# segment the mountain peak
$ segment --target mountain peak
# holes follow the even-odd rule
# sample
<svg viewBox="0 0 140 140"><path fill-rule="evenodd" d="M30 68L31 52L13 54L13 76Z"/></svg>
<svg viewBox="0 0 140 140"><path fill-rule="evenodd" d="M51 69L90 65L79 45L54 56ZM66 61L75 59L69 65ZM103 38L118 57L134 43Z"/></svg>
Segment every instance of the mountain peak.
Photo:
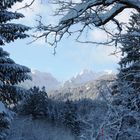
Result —
<svg viewBox="0 0 140 140"><path fill-rule="evenodd" d="M94 72L88 69L86 69L82 70L79 74L79 75L90 74L88 73L92 73Z"/></svg>
<svg viewBox="0 0 140 140"><path fill-rule="evenodd" d="M43 72L38 71L40 70L31 70L32 81L30 81L28 80L21 84L25 87L28 88L34 87L32 86L37 86L41 87L45 86L47 91L55 90L59 89L62 85L65 87L74 87L85 84L85 83L90 82L91 82L100 78L104 77L108 77L108 75L112 75L113 74L111 70L107 70L100 72L95 72L91 70L87 69L85 69L83 70L79 73L74 76L69 80L65 82L63 83L65 84L63 84L56 79L51 73Z"/></svg>
<svg viewBox="0 0 140 140"><path fill-rule="evenodd" d="M64 86L68 86L68 87L80 85L85 83L90 82L97 79L102 76L104 75L108 75L113 73L112 72L111 70L106 70L102 72L92 72L94 71L87 69L82 70L79 74L77 74L74 76L69 80L64 83Z"/></svg>
<svg viewBox="0 0 140 140"><path fill-rule="evenodd" d="M46 87L46 91L55 90L53 89L58 89L60 86L60 82L54 77L53 77L51 73L43 72L42 72L38 70L31 70L31 74L30 74L32 78L32 81L27 80L23 83L22 84L24 87L29 88L33 87L34 86L39 86L40 88L44 86Z"/></svg>

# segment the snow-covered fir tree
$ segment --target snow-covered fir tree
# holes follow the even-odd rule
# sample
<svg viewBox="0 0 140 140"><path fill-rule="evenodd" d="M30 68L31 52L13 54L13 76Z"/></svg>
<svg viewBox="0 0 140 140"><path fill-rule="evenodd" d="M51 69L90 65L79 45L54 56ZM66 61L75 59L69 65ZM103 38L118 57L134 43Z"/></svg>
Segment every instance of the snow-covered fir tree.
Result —
<svg viewBox="0 0 140 140"><path fill-rule="evenodd" d="M46 117L50 116L48 114L48 98L47 94L44 89L44 87L41 91L39 88L39 87L34 86L33 88L29 89L28 94L24 100L20 108L22 108L18 111L21 112L22 115L32 115L33 118L39 117L43 117L48 116Z"/></svg>
<svg viewBox="0 0 140 140"><path fill-rule="evenodd" d="M74 102L72 102L68 100L67 100L65 104L64 113L64 121L63 122L65 126L66 124L66 127L70 128L73 134L78 135L79 135L80 131L80 127L77 119L76 108L76 106L72 103Z"/></svg>
<svg viewBox="0 0 140 140"><path fill-rule="evenodd" d="M12 12L8 10L17 2L21 2L24 0L1 0L0 3L0 45L5 45L3 44L8 43L15 40L19 38L22 39L27 37L29 36L25 33L24 32L29 30L30 28L21 24L12 23L11 20L20 19L18 18L23 18L24 16L23 14L16 12Z"/></svg>
<svg viewBox="0 0 140 140"><path fill-rule="evenodd" d="M21 97L21 95L26 91L22 88L20 88L16 85L22 81L26 80L27 79L31 79L31 78L28 74L29 71L30 73L30 69L24 66L17 64L11 59L9 57L9 53L0 48L0 104L0 109L3 105L3 108L10 107L11 104L16 104ZM17 39L22 39L28 37L28 36L25 32L26 30L27 32L30 28L21 24L14 23L13 24L11 20L20 19L18 18L22 18L25 16L23 14L16 12L12 12L11 9L14 4L18 2L22 2L24 0L1 0L0 3L0 44L1 46L6 44L12 42ZM2 111L0 111L0 140L4 140L6 138L6 134L8 133L5 133L9 127L10 120L8 119L8 115L10 111L9 112L8 108L6 112Z"/></svg>
<svg viewBox="0 0 140 140"><path fill-rule="evenodd" d="M24 66L17 64L11 59L9 57L9 53L8 53L1 48L0 49L0 78L1 82L0 93L0 101L8 105L17 103L21 96L25 91L23 88L18 87L18 85L17 84L27 79L31 79L31 78L28 74L30 71L30 69Z"/></svg>
<svg viewBox="0 0 140 140"><path fill-rule="evenodd" d="M124 102L128 105L126 106L132 108L130 109L135 109L139 110L140 105L138 108L136 101L138 100L140 91L140 14L133 14L132 18L127 29L127 33L122 35L122 36L120 39L122 55L122 57L119 63L120 66L119 73L117 76L118 77L117 84L117 91L118 93L127 97ZM125 95L128 94L127 96ZM135 100L134 102L132 101Z"/></svg>
<svg viewBox="0 0 140 140"><path fill-rule="evenodd" d="M25 79L30 79L30 76L26 73L30 72L30 69L24 66L19 65L15 63L12 59L9 58L9 53L8 53L1 48L0 49L0 86L1 84L0 91L0 99L1 101L6 103L7 104L16 103L17 101L16 94L22 92L22 89L18 88L16 85L22 81L27 80ZM28 36L25 32L26 30L27 32L30 28L21 24L13 23L10 21L17 19L22 18L25 16L23 14L15 12L11 12L10 10L14 4L18 2L22 2L24 0L1 0L0 3L0 45L4 45L5 43L9 43L19 38L22 39L28 37Z"/></svg>
<svg viewBox="0 0 140 140"><path fill-rule="evenodd" d="M114 96L112 103L110 106L108 113L108 119L106 119L107 122L104 129L105 129L106 135L106 139L119 140L129 139L130 140L136 140L140 139L140 115L139 117L140 109L140 14L133 14L132 18L129 25L127 29L127 33L122 35L120 39L120 42L122 46L121 49L123 54L119 64L120 64L120 71L118 75L117 85L116 87L117 91Z"/></svg>
<svg viewBox="0 0 140 140"><path fill-rule="evenodd" d="M130 26L128 28L127 34L124 34L121 38L120 42L122 46L121 48L123 55L122 53L123 58L122 56L120 63L120 71L118 77L118 78L122 83L127 82L127 85L128 83L130 87L134 88L135 92L137 89L137 93L140 89L140 14L133 14L132 19L130 21Z"/></svg>

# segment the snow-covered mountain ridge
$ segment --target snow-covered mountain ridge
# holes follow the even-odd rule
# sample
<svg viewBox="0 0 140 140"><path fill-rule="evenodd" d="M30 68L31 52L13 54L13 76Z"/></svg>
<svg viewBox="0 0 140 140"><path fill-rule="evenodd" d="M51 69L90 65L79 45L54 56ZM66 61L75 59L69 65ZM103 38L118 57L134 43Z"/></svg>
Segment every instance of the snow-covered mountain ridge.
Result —
<svg viewBox="0 0 140 140"><path fill-rule="evenodd" d="M74 87L85 84L85 83L90 82L91 82L98 79L103 76L109 76L113 74L111 71L106 71L98 72L94 72L90 70L84 69L86 70L83 70L78 74L73 77L69 80L66 81L63 86L66 87Z"/></svg>
<svg viewBox="0 0 140 140"><path fill-rule="evenodd" d="M22 86L26 88L30 88L34 86L39 86L40 88L44 86L45 86L46 90L49 91L54 89L58 89L60 87L61 83L53 76L52 75L51 73L43 72L41 72L37 70L32 70L30 74L32 78L32 81L27 80L23 83L21 83Z"/></svg>
<svg viewBox="0 0 140 140"><path fill-rule="evenodd" d="M49 91L56 90L64 88L68 88L77 87L81 85L86 84L86 83L94 81L101 78L102 77L107 77L113 74L109 71L98 72L94 72L90 70L84 70L74 76L68 80L64 82L60 82L50 73L45 72L41 72L37 70L32 70L30 76L31 74L32 80L33 81L26 80L24 83L20 84L26 88L30 88L34 86L39 86L40 88L44 86L46 87L47 92Z"/></svg>
<svg viewBox="0 0 140 140"><path fill-rule="evenodd" d="M104 81L107 87L104 88L110 88L116 78L116 76L112 74L108 74L110 75L103 75L94 80L84 83L74 86L69 86L65 85L58 90L55 90L48 92L48 95L57 100L61 100L65 101L69 99L70 100L75 100L84 99L86 98L95 100L96 99L101 99L102 97L101 92L100 94L100 89L103 85ZM108 92L108 91L105 92L106 96L110 96Z"/></svg>

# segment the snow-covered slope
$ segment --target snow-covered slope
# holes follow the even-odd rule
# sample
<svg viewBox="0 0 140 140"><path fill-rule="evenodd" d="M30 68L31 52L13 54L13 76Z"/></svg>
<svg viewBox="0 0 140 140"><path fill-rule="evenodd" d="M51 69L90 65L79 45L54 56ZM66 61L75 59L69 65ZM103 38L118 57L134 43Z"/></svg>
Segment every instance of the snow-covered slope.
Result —
<svg viewBox="0 0 140 140"><path fill-rule="evenodd" d="M21 85L27 88L30 88L34 86L39 86L40 88L44 86L45 86L47 91L54 90L54 89L58 89L60 86L60 82L56 81L58 80L52 76L52 74L44 72L41 72L37 70L32 70L31 74L30 74L32 77L32 81L27 80L23 83Z"/></svg>
<svg viewBox="0 0 140 140"><path fill-rule="evenodd" d="M48 92L48 95L55 99L59 100L63 100L66 101L67 99L72 100L77 100L87 98L95 100L96 99L101 99L102 97L102 95L100 93L100 89L102 85L102 82L105 82L109 88L110 86L111 88L111 84L112 86L114 79L115 81L116 76L112 74L103 75L94 80L87 82L77 85L72 84L68 86L69 85L65 85L58 90L53 90L55 91Z"/></svg>

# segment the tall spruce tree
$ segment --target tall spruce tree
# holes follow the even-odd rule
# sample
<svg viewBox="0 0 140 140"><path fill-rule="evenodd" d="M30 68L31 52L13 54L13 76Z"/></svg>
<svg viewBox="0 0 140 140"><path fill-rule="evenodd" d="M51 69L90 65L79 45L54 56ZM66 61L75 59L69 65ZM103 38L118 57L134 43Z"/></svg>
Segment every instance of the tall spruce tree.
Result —
<svg viewBox="0 0 140 140"><path fill-rule="evenodd" d="M17 96L16 98L17 93L21 92L23 90L19 88L15 85L27 79L30 79L29 75L26 73L30 72L30 69L24 66L19 65L15 63L12 59L9 58L9 54L1 48L0 49L0 82L1 86L0 91L0 100L8 104L17 102ZM15 3L24 1L22 0L1 0L0 3L0 45L5 45L5 43L9 43L19 38L22 39L28 37L28 36L25 32L26 30L27 32L30 28L21 24L13 23L10 21L16 19L23 18L24 16L24 15L20 13L14 12L9 11Z"/></svg>
<svg viewBox="0 0 140 140"><path fill-rule="evenodd" d="M123 140L127 139L132 140L136 140L140 139L140 87L140 14L133 14L132 18L131 19L126 33L121 36L120 40L122 53L122 57L119 64L120 64L120 70L117 78L116 87L117 91L113 98L113 101L111 105L110 110L108 113L108 117L105 129L106 135L106 139Z"/></svg>
<svg viewBox="0 0 140 140"><path fill-rule="evenodd" d="M23 88L18 87L18 85L17 84L27 79L31 79L31 78L28 74L30 71L30 69L24 66L17 64L11 59L9 58L9 54L1 48L0 49L0 79L1 83L0 92L0 101L7 104L8 105L12 104L17 103L21 96L25 91Z"/></svg>
<svg viewBox="0 0 140 140"><path fill-rule="evenodd" d="M135 110L140 110L140 101L139 97L140 91L140 14L133 14L133 15L130 21L129 25L127 29L127 33L122 35L121 39L120 37L120 42L122 46L121 48L122 52L122 57L119 63L120 67L119 73L118 76L118 83L117 81L118 86L118 90L122 97L126 97L121 102L129 108Z"/></svg>
<svg viewBox="0 0 140 140"><path fill-rule="evenodd" d="M123 57L121 59L119 63L120 65L120 71L118 75L118 78L121 83L126 83L137 92L140 90L140 14L133 14L132 19L130 21L127 33L123 35L122 36L120 42L122 46L121 48L122 54Z"/></svg>
<svg viewBox="0 0 140 140"><path fill-rule="evenodd" d="M80 131L79 121L78 123L77 119L76 106L74 105L72 101L67 100L65 104L64 113L64 121L63 122L66 127L70 129L71 129L72 133L75 135L79 135Z"/></svg>
<svg viewBox="0 0 140 140"><path fill-rule="evenodd" d="M7 105L14 104L18 102L18 101L21 97L20 95L25 92L25 90L21 88L18 87L17 84L27 79L31 79L31 77L26 73L30 72L30 69L24 66L19 65L15 63L12 59L9 58L9 53L8 53L1 48L0 49L0 108L4 108L6 104ZM17 39L22 39L28 37L28 36L25 32L26 30L27 32L30 28L21 24L12 23L11 20L19 19L24 17L24 15L20 13L14 12L9 11L16 2L21 2L24 0L0 0L0 44L1 46L6 44L12 42ZM9 127L10 121L9 117L8 108L7 111L0 110L0 140L4 140L6 139L7 131Z"/></svg>
<svg viewBox="0 0 140 140"><path fill-rule="evenodd" d="M25 33L24 32L29 30L30 28L21 24L12 23L11 20L20 19L18 18L23 18L24 16L24 15L20 13L14 12L9 11L10 8L17 2L21 2L24 0L1 0L0 3L0 45L5 45L3 44L8 43L15 40L19 38L22 39L27 37L29 36Z"/></svg>
<svg viewBox="0 0 140 140"><path fill-rule="evenodd" d="M40 117L47 117L45 116L49 117L48 112L48 96L45 96L48 94L44 91L39 89L39 87L34 86L33 88L29 89L28 93L31 93L29 94L28 95L22 104L21 107L20 113L24 115L32 115L33 118Z"/></svg>

